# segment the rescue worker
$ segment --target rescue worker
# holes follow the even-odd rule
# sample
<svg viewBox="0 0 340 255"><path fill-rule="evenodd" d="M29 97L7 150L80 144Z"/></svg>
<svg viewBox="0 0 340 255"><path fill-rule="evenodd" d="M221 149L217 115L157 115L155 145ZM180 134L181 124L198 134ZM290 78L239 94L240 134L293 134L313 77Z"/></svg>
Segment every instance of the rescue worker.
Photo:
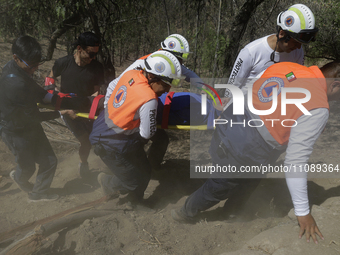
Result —
<svg viewBox="0 0 340 255"><path fill-rule="evenodd" d="M232 84L241 88L246 93L246 84L253 78L257 77L257 75L265 70L271 65L278 62L292 62L304 65L304 52L301 46L303 44L307 44L315 40L318 30L315 26L315 19L311 10L306 6L302 4L295 4L279 14L277 18L277 33L266 36L256 40L248 44L242 49L237 57L233 68L229 78L228 84ZM230 91L226 89L224 97L229 97Z"/></svg>
<svg viewBox="0 0 340 255"><path fill-rule="evenodd" d="M232 105L222 113L221 118L231 120L235 123L257 119L263 121L264 125L255 127L238 125L216 125L209 151L213 162L221 166L235 166L237 170L242 166L266 165L275 163L281 153L286 152L284 164L288 169L302 169L307 164L315 142L325 127L329 114L329 108L328 101L340 100L340 63L332 62L320 68L313 66L309 68L295 63L283 62L270 66L253 85L252 98L254 109L263 110L271 109L273 101L273 88L277 90L277 109L268 115L262 115L258 116L246 106L244 115L233 115ZM187 198L182 208L171 212L173 219L180 221L193 221L198 213L209 208L228 197L227 192L238 186L238 179L218 178L218 175L214 175L209 179L197 190ZM307 191L307 174L303 171L292 172L286 173L286 180L292 199L295 211L300 227L299 238L305 233L308 242L311 236L316 244L318 236L324 239L314 219L310 212ZM281 114L282 90L299 88L310 92L311 96L310 100L305 102L303 106L311 115L304 112L294 104L287 104L286 115ZM289 93L289 99L304 98L300 92ZM281 124L283 120L289 120L285 127ZM248 175L238 177L247 178ZM267 119L276 121L266 121Z"/></svg>
<svg viewBox="0 0 340 255"><path fill-rule="evenodd" d="M170 90L171 85L177 85L181 76L181 67L180 63L175 56L168 52L164 51L158 51L145 58L145 70L132 70L125 72L113 90L106 109L101 113L95 121L93 126L93 130L90 136L90 142L94 145L95 152L111 170L113 175L102 173L98 175L98 181L102 188L104 194L114 197L128 193L131 195L132 200L139 201L143 198L144 192L150 179L151 173L151 167L143 147L146 142L155 134L157 129L156 124L157 106L158 102L157 97Z"/></svg>
<svg viewBox="0 0 340 255"><path fill-rule="evenodd" d="M33 80L32 76L41 62L41 47L35 39L26 35L20 37L15 40L12 46L13 60L9 61L2 70L2 74L0 82L0 131L2 139L7 146L15 156L18 169L11 171L10 176L23 192L27 192L29 200L33 202L54 200L58 199L58 194L51 194L48 192L54 176L57 165L57 159L40 123L42 121L58 118L62 115L69 114L71 119L76 117L75 113L71 110L56 111L48 112L40 112L36 103L55 103L57 96L48 93ZM34 185L28 181L34 173L36 169L36 164L40 165Z"/></svg>
<svg viewBox="0 0 340 255"><path fill-rule="evenodd" d="M45 85L54 84L54 78L61 76L60 92L65 93L71 93L76 94L77 99L82 99L82 105L79 105L79 108L89 108L90 103L89 96L98 94L100 90L100 86L104 83L104 73L102 64L96 60L101 44L100 38L92 32L85 32L79 35L78 39L75 43L75 53L56 60L48 77ZM80 142L79 153L80 162L79 165L79 172L81 177L86 177L89 172L88 158L91 147L89 140L89 135L92 129L93 121L86 118L78 118L73 120L65 116L63 119L68 127L79 141Z"/></svg>
<svg viewBox="0 0 340 255"><path fill-rule="evenodd" d="M190 53L189 44L185 37L179 34L170 34L161 44L161 49L169 52L175 55L181 64L181 68L182 74L185 78L185 81L190 82L190 78L194 78L198 86L202 87L203 82L202 81L197 74L182 64L184 59L185 61ZM161 129L158 129L156 134L151 138L152 142L148 152L149 157L148 157L153 169L156 170L160 170L162 161L167 149L169 142L169 138L165 130ZM119 77L114 80L109 84L105 98L104 107L107 107L107 104L110 97L114 88L124 73L130 70L132 70L138 67L145 69L145 64L144 60L151 54L147 54L149 55L144 56L137 60L126 69Z"/></svg>
<svg viewBox="0 0 340 255"><path fill-rule="evenodd" d="M176 56L181 65L182 76L185 76L185 81L190 82L190 79L193 78L198 81L202 82L197 74L183 65L183 60L186 60L190 52L189 44L187 40L183 36L179 34L172 34L165 39L161 44L161 49L167 51L168 51ZM145 64L144 59L146 59L150 54L144 56L137 60L133 63L126 69L124 71L119 77L115 79L109 84L105 98L104 107L106 108L109 99L112 93L113 89L116 85L124 73L130 70L132 70L138 67L145 69Z"/></svg>

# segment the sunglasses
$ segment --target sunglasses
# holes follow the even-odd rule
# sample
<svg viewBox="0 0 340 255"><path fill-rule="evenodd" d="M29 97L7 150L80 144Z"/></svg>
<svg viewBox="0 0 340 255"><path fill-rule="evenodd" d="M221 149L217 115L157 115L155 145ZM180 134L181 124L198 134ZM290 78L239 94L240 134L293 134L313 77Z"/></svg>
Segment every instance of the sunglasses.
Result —
<svg viewBox="0 0 340 255"><path fill-rule="evenodd" d="M17 56L28 68L32 69L36 68L44 63L45 63L45 60L44 59L37 63L33 65L30 65L17 55L15 54L13 55Z"/></svg>
<svg viewBox="0 0 340 255"><path fill-rule="evenodd" d="M185 60L187 60L187 59L189 55L189 53L183 53L171 51L171 53L172 53L176 56Z"/></svg>
<svg viewBox="0 0 340 255"><path fill-rule="evenodd" d="M91 57L91 59L96 57L98 53L99 52L87 52L85 49L85 51L88 55L90 59Z"/></svg>

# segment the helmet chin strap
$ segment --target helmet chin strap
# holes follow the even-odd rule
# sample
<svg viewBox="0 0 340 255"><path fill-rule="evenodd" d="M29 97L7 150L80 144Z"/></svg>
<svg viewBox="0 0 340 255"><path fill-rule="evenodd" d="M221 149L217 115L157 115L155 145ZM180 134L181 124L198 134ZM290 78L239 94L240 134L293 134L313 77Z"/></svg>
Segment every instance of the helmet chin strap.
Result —
<svg viewBox="0 0 340 255"><path fill-rule="evenodd" d="M148 81L148 84L151 85L153 79L151 78L150 77L150 73L148 72L146 72L146 77Z"/></svg>
<svg viewBox="0 0 340 255"><path fill-rule="evenodd" d="M279 35L280 30L278 27L278 31L276 35L277 39L274 50L273 51L270 56L270 61L275 62L273 63L277 63L275 60L275 52L277 48L279 41L283 39L282 37L280 40Z"/></svg>
<svg viewBox="0 0 340 255"><path fill-rule="evenodd" d="M276 35L277 39L274 50L271 54L270 59L272 61L275 63L279 63L275 61L275 52L277 48L278 44L280 41L284 41L286 44L291 38L290 36L286 34L284 37L280 38L279 39L279 34L281 30L281 29L279 26L277 29L277 33Z"/></svg>
<svg viewBox="0 0 340 255"><path fill-rule="evenodd" d="M152 78L151 79L150 74L149 72L145 72L147 73L146 79L147 78L149 86L150 85L155 82L159 82L161 80L158 76L154 75L156 76Z"/></svg>

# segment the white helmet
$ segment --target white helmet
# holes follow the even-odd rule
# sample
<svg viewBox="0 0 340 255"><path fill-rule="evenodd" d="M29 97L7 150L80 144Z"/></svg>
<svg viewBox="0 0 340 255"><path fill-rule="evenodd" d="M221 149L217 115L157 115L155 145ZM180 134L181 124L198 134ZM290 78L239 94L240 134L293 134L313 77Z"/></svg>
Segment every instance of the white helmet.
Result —
<svg viewBox="0 0 340 255"><path fill-rule="evenodd" d="M166 51L161 50L155 52L150 55L144 60L145 66L146 71L155 75L161 79L161 80L170 85L178 85L180 79L183 79L182 74L182 70L181 65L178 59L171 53Z"/></svg>
<svg viewBox="0 0 340 255"><path fill-rule="evenodd" d="M170 51L178 57L183 59L187 59L189 53L189 46L188 42L182 35L178 34L173 34L169 36L168 36L161 44L162 49L165 50Z"/></svg>
<svg viewBox="0 0 340 255"><path fill-rule="evenodd" d="M302 4L295 4L288 8L288 10L282 12L278 15L277 20L277 25L283 30L291 37L301 43L309 43L310 41L314 41L318 30L315 26L315 19L313 14L311 10L306 6Z"/></svg>

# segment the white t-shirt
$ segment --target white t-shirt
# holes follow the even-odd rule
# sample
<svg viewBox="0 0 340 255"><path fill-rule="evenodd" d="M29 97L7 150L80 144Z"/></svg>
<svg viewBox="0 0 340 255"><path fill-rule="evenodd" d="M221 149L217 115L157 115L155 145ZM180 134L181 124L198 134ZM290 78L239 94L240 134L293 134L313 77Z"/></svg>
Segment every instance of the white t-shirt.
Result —
<svg viewBox="0 0 340 255"><path fill-rule="evenodd" d="M229 78L228 84L232 84L241 88L243 92L247 91L247 84L251 84L253 83L248 81L256 77L274 63L270 58L274 50L269 46L267 38L272 35L268 35L252 42L246 45L240 52L234 64L233 69ZM275 56L274 58L275 62L292 62L304 65L304 52L302 48L297 49L288 53L284 52L280 52L275 51ZM226 90L224 97L229 97L229 90Z"/></svg>

